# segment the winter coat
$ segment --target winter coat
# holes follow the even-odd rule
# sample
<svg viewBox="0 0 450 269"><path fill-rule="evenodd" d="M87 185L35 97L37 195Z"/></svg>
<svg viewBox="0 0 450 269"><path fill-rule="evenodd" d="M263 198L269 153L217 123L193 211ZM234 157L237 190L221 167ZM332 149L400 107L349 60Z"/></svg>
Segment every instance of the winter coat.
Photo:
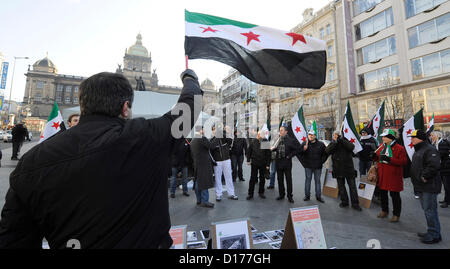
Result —
<svg viewBox="0 0 450 269"><path fill-rule="evenodd" d="M247 151L247 162L251 162L251 166L262 167L266 168L264 167L270 166L271 158L271 153L270 149L262 149L261 146L261 141L257 139L250 139L250 143L249 147ZM262 141L269 141L266 139L262 139Z"/></svg>
<svg viewBox="0 0 450 269"><path fill-rule="evenodd" d="M68 241L74 239L79 241L82 249L97 248L101 249L124 248L170 248L172 241L169 232L171 225L169 213L167 172L170 165L170 155L175 138L171 135L172 123L180 117L170 111L161 117L152 119L137 118L128 120L102 115L82 115L77 126L39 143L22 156L10 177L10 185L1 215L0 228L0 248L41 248L44 236L52 249L66 248ZM198 113L194 108L194 94L202 95L198 80L184 78L184 85L177 103L187 104L191 112L190 116L192 127L198 117Z"/></svg>
<svg viewBox="0 0 450 269"><path fill-rule="evenodd" d="M411 178L414 188L415 192L421 192L434 193L439 194L441 190L442 183L439 171L440 169L440 158L439 153L435 147L426 142L422 142L414 146L415 151L412 158L411 173ZM426 182L423 181L424 178Z"/></svg>
<svg viewBox="0 0 450 269"><path fill-rule="evenodd" d="M354 178L356 177L356 172L354 168L353 161L353 151L355 146L350 142L346 139L342 137L338 137L337 141L332 140L328 146L327 146L325 150L327 154L332 156L332 176L335 178L339 177Z"/></svg>
<svg viewBox="0 0 450 269"><path fill-rule="evenodd" d="M362 150L361 151L357 153L357 157L361 160L359 161L367 162L372 160L371 155L377 148L377 142L374 138L370 136L370 138L362 139L360 141L362 148Z"/></svg>
<svg viewBox="0 0 450 269"><path fill-rule="evenodd" d="M391 144L392 155L389 164L377 162L378 180L377 185L380 189L390 191L399 192L403 191L403 168L407 163L407 156L405 148L399 144L395 140ZM383 150L384 145L380 145L376 152L374 159L374 161L380 161L380 155Z"/></svg>
<svg viewBox="0 0 450 269"><path fill-rule="evenodd" d="M191 155L193 160L194 172L194 178L198 186L199 190L205 190L214 187L213 168L210 152L211 142L204 136L200 138L193 138L190 145L191 151Z"/></svg>
<svg viewBox="0 0 450 269"><path fill-rule="evenodd" d="M177 139L174 145L172 150L171 161L171 168L178 168L189 167L191 164L191 157L190 148L189 144L187 140L183 138L179 139Z"/></svg>
<svg viewBox="0 0 450 269"><path fill-rule="evenodd" d="M450 141L446 139L442 139L438 144L438 149L440 156L441 163L440 172L441 176L450 176Z"/></svg>
<svg viewBox="0 0 450 269"><path fill-rule="evenodd" d="M298 150L299 150L295 145L294 140L287 135L283 137L279 136L280 141L277 146L274 150L276 152L275 163L277 169L291 169L292 167L292 157L298 154ZM285 152L285 153L283 157L282 154L281 148L284 144Z"/></svg>
<svg viewBox="0 0 450 269"><path fill-rule="evenodd" d="M318 140L315 141L317 142L311 143L313 142L309 141L307 150L305 151L303 150L305 145L306 145L306 141L300 146L299 151L299 160L301 160L301 162L304 168L317 169L322 169L323 164L327 159L328 156L325 151L326 147L324 143Z"/></svg>
<svg viewBox="0 0 450 269"><path fill-rule="evenodd" d="M27 128L25 128L23 124L18 124L14 126L11 132L12 136L12 142L24 142L25 138L28 138L28 132Z"/></svg>
<svg viewBox="0 0 450 269"><path fill-rule="evenodd" d="M240 156L245 154L246 156L247 154L247 143L245 138L235 138L232 143L231 152L232 155Z"/></svg>
<svg viewBox="0 0 450 269"><path fill-rule="evenodd" d="M213 157L216 162L220 161L224 161L230 159L230 151L232 142L232 138L221 138L213 137L210 142L211 142L211 153Z"/></svg>

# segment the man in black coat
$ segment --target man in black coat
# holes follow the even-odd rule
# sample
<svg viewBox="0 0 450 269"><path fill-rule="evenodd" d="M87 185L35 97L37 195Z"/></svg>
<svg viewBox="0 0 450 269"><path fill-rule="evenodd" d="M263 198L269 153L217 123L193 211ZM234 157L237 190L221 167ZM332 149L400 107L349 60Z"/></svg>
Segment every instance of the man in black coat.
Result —
<svg viewBox="0 0 450 269"><path fill-rule="evenodd" d="M170 248L173 242L169 234L171 225L169 213L167 185L167 172L170 167L170 154L175 139L182 135L186 137L197 118L203 92L200 88L197 77L192 70L185 70L181 77L184 85L176 106L166 114L158 118L146 120L142 118L131 119L134 92L129 82L122 74L103 72L90 77L82 82L79 90L81 114L80 122L77 126L50 138L34 147L23 156L10 177L10 185L2 212L0 224L0 248L41 248L43 237L48 240L50 248L60 249L68 247L68 242L77 241L82 248ZM180 121L180 108L183 115L190 114L190 122ZM184 128L180 133L176 133L182 122ZM187 105L191 110L183 110Z"/></svg>
<svg viewBox="0 0 450 269"><path fill-rule="evenodd" d="M442 138L442 133L436 131L431 133L432 143L433 147L435 145L439 152L441 161L440 173L445 192L444 200L438 202L441 203L441 208L448 208L450 201L450 142L448 139Z"/></svg>
<svg viewBox="0 0 450 269"><path fill-rule="evenodd" d="M310 201L310 193L312 177L314 174L315 188L315 193L317 201L324 203L324 201L321 196L321 185L320 178L321 176L323 163L326 161L328 156L325 151L325 144L322 142L317 140L315 132L311 130L308 134L308 141L305 141L300 147L300 155L303 155L298 159L302 160L302 164L305 169L305 194L304 201Z"/></svg>
<svg viewBox="0 0 450 269"><path fill-rule="evenodd" d="M377 141L369 134L367 129L363 128L360 132L361 136L360 143L362 147L361 151L357 153L357 157L359 158L359 168L360 176L366 175L368 171L372 165L372 159L371 157L376 150L377 148Z"/></svg>
<svg viewBox="0 0 450 269"><path fill-rule="evenodd" d="M197 205L204 207L210 208L214 207L214 204L209 202L209 189L214 187L213 168L213 164L212 157L210 154L211 143L204 135L203 127L197 125L195 135L191 142L190 146L194 169L195 187L194 187L197 199Z"/></svg>
<svg viewBox="0 0 450 269"><path fill-rule="evenodd" d="M18 156L20 152L20 150L26 138L28 138L28 130L24 126L22 123L19 123L14 126L11 133L12 135L12 145L13 143L12 151L12 155L11 160L18 160Z"/></svg>
<svg viewBox="0 0 450 269"><path fill-rule="evenodd" d="M244 154L247 154L247 144L246 140L238 130L237 129L234 133L234 138L232 143L231 152L232 174L233 182L237 181L236 180L236 176L237 178L238 176L240 181L245 181L243 177L243 171L242 167L244 159Z"/></svg>
<svg viewBox="0 0 450 269"><path fill-rule="evenodd" d="M417 233L423 243L430 244L438 243L442 240L440 230L440 225L437 207L437 196L441 191L441 180L439 172L440 168L440 155L436 148L427 142L427 134L422 130L414 130L410 136L415 151L412 158L411 173L411 180L414 187L414 191L418 194L425 216L428 228L426 233Z"/></svg>
<svg viewBox="0 0 450 269"><path fill-rule="evenodd" d="M181 182L183 190L183 196L189 196L188 191L187 183L188 173L188 166L190 162L190 152L189 143L186 138L182 138L176 140L173 147L171 161L171 168L170 191L170 197L175 199L176 183L177 173L181 170L182 176L182 182Z"/></svg>
<svg viewBox="0 0 450 269"><path fill-rule="evenodd" d="M253 199L254 190L255 186L258 181L258 172L259 174L259 186L258 193L261 198L265 199L264 191L265 185L265 176L266 172L268 172L271 159L271 153L270 149L265 149L261 146L261 142L265 142L269 140L261 138L261 130L257 135L256 139L251 139L249 147L247 151L247 161L250 166L251 164L251 174L248 193L247 200Z"/></svg>
<svg viewBox="0 0 450 269"><path fill-rule="evenodd" d="M349 206L349 200L345 184L346 181L349 187L351 203L353 208L358 211L363 211L359 205L359 200L357 191L356 187L355 176L356 178L353 162L353 151L355 146L344 137L343 138L337 130L333 134L333 139L330 144L326 148L326 152L328 155L332 155L332 176L337 179L338 184L338 188L341 200L340 206L341 208Z"/></svg>
<svg viewBox="0 0 450 269"><path fill-rule="evenodd" d="M287 127L281 125L280 129L280 135L278 139L272 147L271 150L276 152L276 156L275 163L277 171L277 175L279 191L279 196L275 199L280 200L284 199L286 193L285 188L284 182L284 178L286 178L287 192L288 201L291 203L294 203L293 197L292 180L292 157L298 153L298 149L296 148L294 143L291 138L287 135L288 133Z"/></svg>

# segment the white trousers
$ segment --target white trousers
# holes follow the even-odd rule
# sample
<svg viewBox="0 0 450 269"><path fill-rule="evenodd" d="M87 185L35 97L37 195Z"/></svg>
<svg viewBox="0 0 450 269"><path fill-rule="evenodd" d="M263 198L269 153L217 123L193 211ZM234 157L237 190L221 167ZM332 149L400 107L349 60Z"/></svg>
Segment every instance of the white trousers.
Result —
<svg viewBox="0 0 450 269"><path fill-rule="evenodd" d="M233 182L232 179L232 175L231 160L229 159L224 161L219 161L217 162L217 166L214 166L215 180L216 185L215 187L216 193L216 197L221 197L223 192L222 183L222 172L224 175L227 192L229 196L233 196L235 195Z"/></svg>

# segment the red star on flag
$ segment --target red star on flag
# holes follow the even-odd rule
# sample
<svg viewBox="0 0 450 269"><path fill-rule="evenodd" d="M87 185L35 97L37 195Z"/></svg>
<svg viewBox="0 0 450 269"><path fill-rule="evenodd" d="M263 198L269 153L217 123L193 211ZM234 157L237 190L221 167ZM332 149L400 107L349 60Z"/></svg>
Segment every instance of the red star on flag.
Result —
<svg viewBox="0 0 450 269"><path fill-rule="evenodd" d="M354 138L351 138L350 142L354 144L356 142Z"/></svg>
<svg viewBox="0 0 450 269"><path fill-rule="evenodd" d="M52 126L50 127L55 127L53 128L58 129L60 125L60 123L58 122L54 122Z"/></svg>
<svg viewBox="0 0 450 269"><path fill-rule="evenodd" d="M343 131L346 133L348 133L348 129L347 128Z"/></svg>
<svg viewBox="0 0 450 269"><path fill-rule="evenodd" d="M306 141L306 137L304 137L301 139L304 143Z"/></svg>
<svg viewBox="0 0 450 269"><path fill-rule="evenodd" d="M215 33L215 32L219 30L212 29L211 27L204 28L206 27L199 27L205 30L201 33L204 33L208 31Z"/></svg>
<svg viewBox="0 0 450 269"><path fill-rule="evenodd" d="M378 121L378 117L377 118L376 116L375 121Z"/></svg>
<svg viewBox="0 0 450 269"><path fill-rule="evenodd" d="M410 135L412 131L412 129L409 129L407 132L408 135Z"/></svg>
<svg viewBox="0 0 450 269"><path fill-rule="evenodd" d="M249 43L253 40L260 42L261 41L257 38L261 35L254 34L251 30L249 33L241 33L241 35L243 35L247 37L247 45L249 45Z"/></svg>
<svg viewBox="0 0 450 269"><path fill-rule="evenodd" d="M301 128L297 126L295 130L298 134L301 130Z"/></svg>
<svg viewBox="0 0 450 269"><path fill-rule="evenodd" d="M303 35L290 32L291 33L287 33L285 34L293 38L293 41L292 46L295 45L296 42L300 40L302 42L306 44L306 41Z"/></svg>
<svg viewBox="0 0 450 269"><path fill-rule="evenodd" d="M413 148L414 146L412 142L408 145L410 148Z"/></svg>

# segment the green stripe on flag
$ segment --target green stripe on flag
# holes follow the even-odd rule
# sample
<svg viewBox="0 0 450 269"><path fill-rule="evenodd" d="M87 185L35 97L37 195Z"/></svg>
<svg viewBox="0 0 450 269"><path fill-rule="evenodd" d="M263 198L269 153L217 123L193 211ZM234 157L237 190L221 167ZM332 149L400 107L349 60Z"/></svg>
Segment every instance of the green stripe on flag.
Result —
<svg viewBox="0 0 450 269"><path fill-rule="evenodd" d="M48 118L48 121L50 121L58 116L59 107L58 106L56 102L55 102L51 112Z"/></svg>
<svg viewBox="0 0 450 269"><path fill-rule="evenodd" d="M345 116L347 119L348 124L350 128L356 137L359 142L360 140L360 138L358 132L356 130L352 115L352 114L349 101L348 100L347 107L347 112Z"/></svg>
<svg viewBox="0 0 450 269"><path fill-rule="evenodd" d="M305 127L306 127L305 122L304 116L303 113L303 104L298 111L297 113L300 123Z"/></svg>
<svg viewBox="0 0 450 269"><path fill-rule="evenodd" d="M420 129L424 131L426 130L423 116L423 108L421 108L414 116L414 128L416 129Z"/></svg>
<svg viewBox="0 0 450 269"><path fill-rule="evenodd" d="M200 24L207 25L233 25L242 28L253 28L257 26L259 25L257 25L231 20L224 18L219 17L205 14L190 12L186 10L185 11L185 19L187 22Z"/></svg>

